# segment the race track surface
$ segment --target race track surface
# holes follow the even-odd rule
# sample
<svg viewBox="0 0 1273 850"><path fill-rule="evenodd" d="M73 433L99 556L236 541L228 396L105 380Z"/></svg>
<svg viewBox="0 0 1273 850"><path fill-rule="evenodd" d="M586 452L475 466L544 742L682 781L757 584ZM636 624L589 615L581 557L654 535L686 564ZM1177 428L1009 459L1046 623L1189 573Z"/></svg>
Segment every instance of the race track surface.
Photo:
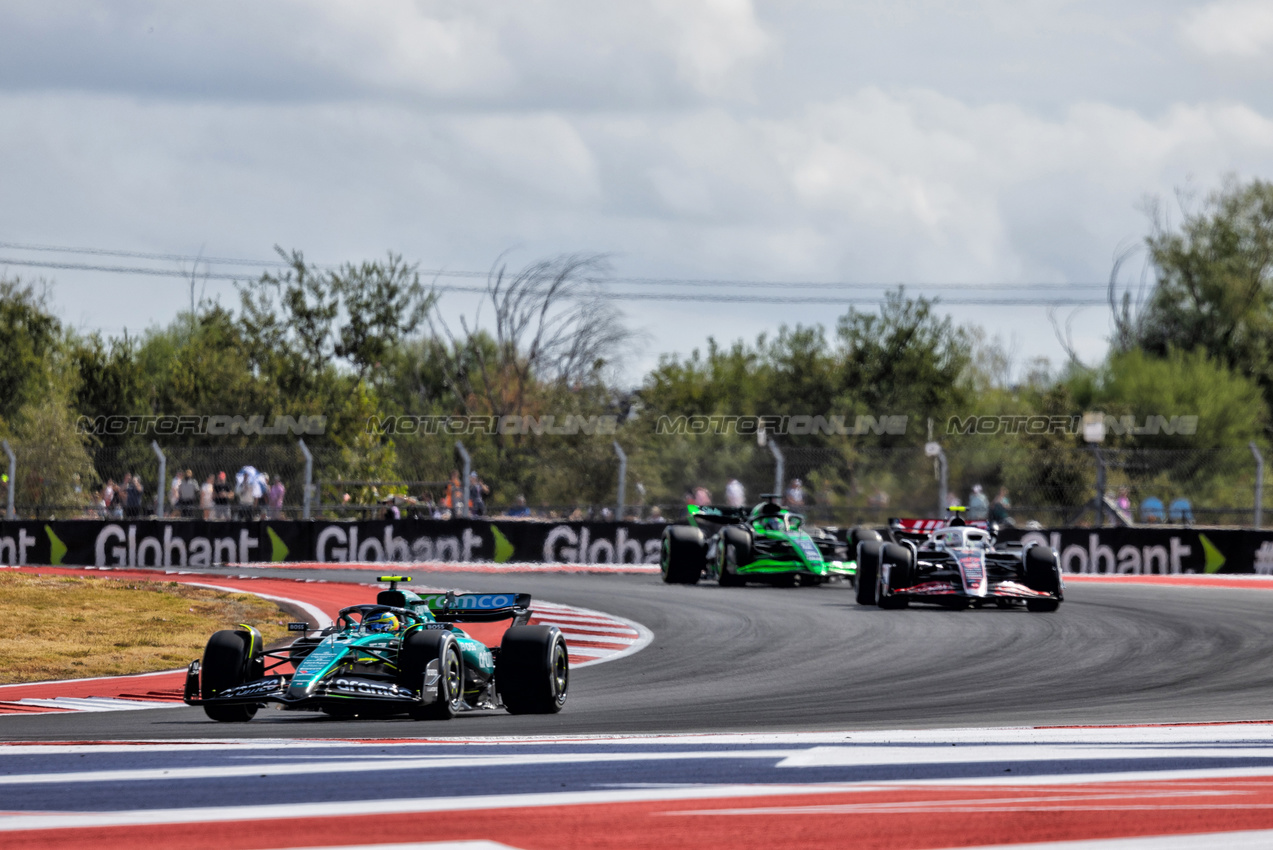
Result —
<svg viewBox="0 0 1273 850"><path fill-rule="evenodd" d="M515 717L499 712L470 713L447 723L342 720L264 710L249 724L217 724L196 708L0 717L0 740L55 741L181 738L357 738L703 732L755 732L1234 721L1273 719L1273 591L1252 588L1164 587L1070 583L1062 610L1052 615L993 609L950 611L917 606L902 612L858 607L848 585L788 589L667 586L647 575L421 574L417 581L477 591L528 590L538 598L606 611L635 621L653 630L653 643L633 656L573 672L569 703L559 716ZM328 580L367 581L366 573L332 570L312 574Z"/></svg>

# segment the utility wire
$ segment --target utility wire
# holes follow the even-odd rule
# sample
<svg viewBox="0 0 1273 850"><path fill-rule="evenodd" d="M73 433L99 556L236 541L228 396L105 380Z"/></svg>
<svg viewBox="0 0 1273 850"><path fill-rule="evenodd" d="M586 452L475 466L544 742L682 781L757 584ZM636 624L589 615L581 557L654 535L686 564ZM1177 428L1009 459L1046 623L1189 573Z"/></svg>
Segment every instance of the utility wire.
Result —
<svg viewBox="0 0 1273 850"><path fill-rule="evenodd" d="M205 270L199 273L196 265L240 265L271 269L288 268L287 262L140 252L109 249L52 246L0 241L0 247L24 251L78 254L194 263L197 269L189 271L139 266L101 265L83 262L62 262L0 257L0 265L160 277L225 281L245 280L244 274ZM946 304L1025 306L1035 304L1062 306L1105 304L1105 297L1096 297L1096 290L1104 294L1109 284L1080 282L1067 284L1035 282L952 282L943 284L923 283L904 284L918 290L935 290L957 294L970 291L998 292L1015 297L1006 301L1002 298L942 299ZM592 281L599 286L675 287L682 290L747 289L786 290L798 289L822 291L891 289L903 283L777 281L676 278L613 277ZM726 293L654 292L607 292L604 297L628 300L713 301L724 297ZM435 278L488 278L489 272L438 270L420 270L422 276ZM783 295L780 300L787 303L864 303L841 297L804 297ZM441 292L482 293L486 287L468 287L435 283L434 290ZM745 302L773 302L776 296L754 297L730 293L730 300ZM1055 296L1042 298L1019 290L1044 289L1056 292Z"/></svg>

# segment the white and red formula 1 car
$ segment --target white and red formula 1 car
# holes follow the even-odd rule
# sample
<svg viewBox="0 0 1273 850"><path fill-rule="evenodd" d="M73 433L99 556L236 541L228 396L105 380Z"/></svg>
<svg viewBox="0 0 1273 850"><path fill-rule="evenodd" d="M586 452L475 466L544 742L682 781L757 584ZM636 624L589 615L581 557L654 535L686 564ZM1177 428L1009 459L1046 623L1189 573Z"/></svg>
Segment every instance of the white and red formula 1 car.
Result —
<svg viewBox="0 0 1273 850"><path fill-rule="evenodd" d="M894 542L866 541L859 544L857 558L858 571L856 590L858 603L891 609L907 607L910 602L929 602L955 608L980 607L992 603L1004 608L1019 606L1023 601L1028 611L1055 612L1064 598L1064 586L1055 551L1040 544L997 543L991 529L965 523L960 516L949 521L924 519L890 519L889 528Z"/></svg>

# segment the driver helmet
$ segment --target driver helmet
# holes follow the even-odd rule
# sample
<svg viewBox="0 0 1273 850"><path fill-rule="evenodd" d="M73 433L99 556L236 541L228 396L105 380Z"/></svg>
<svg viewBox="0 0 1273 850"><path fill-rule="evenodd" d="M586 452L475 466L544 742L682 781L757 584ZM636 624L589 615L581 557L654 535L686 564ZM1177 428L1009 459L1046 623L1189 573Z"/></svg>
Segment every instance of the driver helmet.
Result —
<svg viewBox="0 0 1273 850"><path fill-rule="evenodd" d="M397 632L399 625L398 617L389 611L381 611L373 614L362 621L366 631L371 633L386 632Z"/></svg>
<svg viewBox="0 0 1273 850"><path fill-rule="evenodd" d="M783 526L782 518L778 516L770 516L763 519L761 523L763 528L770 530L782 530Z"/></svg>

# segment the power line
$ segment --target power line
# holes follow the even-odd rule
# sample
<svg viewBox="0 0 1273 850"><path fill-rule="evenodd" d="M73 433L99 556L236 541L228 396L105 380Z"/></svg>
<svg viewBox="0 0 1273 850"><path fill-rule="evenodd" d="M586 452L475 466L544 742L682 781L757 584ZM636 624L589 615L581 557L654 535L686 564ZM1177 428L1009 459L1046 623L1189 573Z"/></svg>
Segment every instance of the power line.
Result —
<svg viewBox="0 0 1273 850"><path fill-rule="evenodd" d="M600 286L674 287L684 290L757 289L778 290L806 289L831 293L840 290L886 290L905 285L917 290L937 290L936 296L948 304L1065 306L1106 303L1104 297L1096 297L1095 290L1105 292L1109 284L1082 282L1060 284L1045 282L960 282L940 283L775 281L681 278L613 277L593 281ZM287 262L143 252L95 248L69 247L0 242L0 247L29 251L76 254L195 263L197 270L189 271L140 266L101 265L92 263L0 258L0 264L24 267L189 279L236 281L246 279L243 274L206 270L199 274L196 264L241 265L272 269L289 267ZM726 296L720 292L699 295L685 292L623 292L607 291L604 297L627 300L713 301ZM420 271L423 276L435 278L488 278L487 272L437 269ZM838 297L781 296L785 303L863 303L867 301ZM483 293L486 287L467 287L434 283L434 289L440 292ZM1002 298L958 298L959 294L970 291L995 292L1017 296L1005 302ZM728 299L741 302L774 302L774 297L752 297L729 293ZM1024 290L1046 288L1058 294L1048 297L1029 295Z"/></svg>
<svg viewBox="0 0 1273 850"><path fill-rule="evenodd" d="M606 291L600 295L608 299L640 301L644 300L685 302L795 304L877 304L879 296L841 295L831 293L821 296L795 296L782 294L760 295L747 295L725 292L701 292ZM952 296L938 295L943 305L991 306L1093 306L1106 304L1105 298L1060 295L1044 298L1026 296L1008 297L1000 296L960 297L957 291ZM16 260L0 257L0 265L13 265L64 270L74 270L187 279L190 274L174 270L140 267L104 266L99 265ZM436 284L431 288L439 293L485 294L486 286L467 286L452 284ZM232 281L243 280L243 275L208 272L194 276L201 279ZM889 288L888 284L858 284L862 287ZM984 289L987 285L967 285L959 289ZM767 289L782 288L786 284L766 284ZM722 282L722 287L735 285ZM628 283L616 279L613 283Z"/></svg>

